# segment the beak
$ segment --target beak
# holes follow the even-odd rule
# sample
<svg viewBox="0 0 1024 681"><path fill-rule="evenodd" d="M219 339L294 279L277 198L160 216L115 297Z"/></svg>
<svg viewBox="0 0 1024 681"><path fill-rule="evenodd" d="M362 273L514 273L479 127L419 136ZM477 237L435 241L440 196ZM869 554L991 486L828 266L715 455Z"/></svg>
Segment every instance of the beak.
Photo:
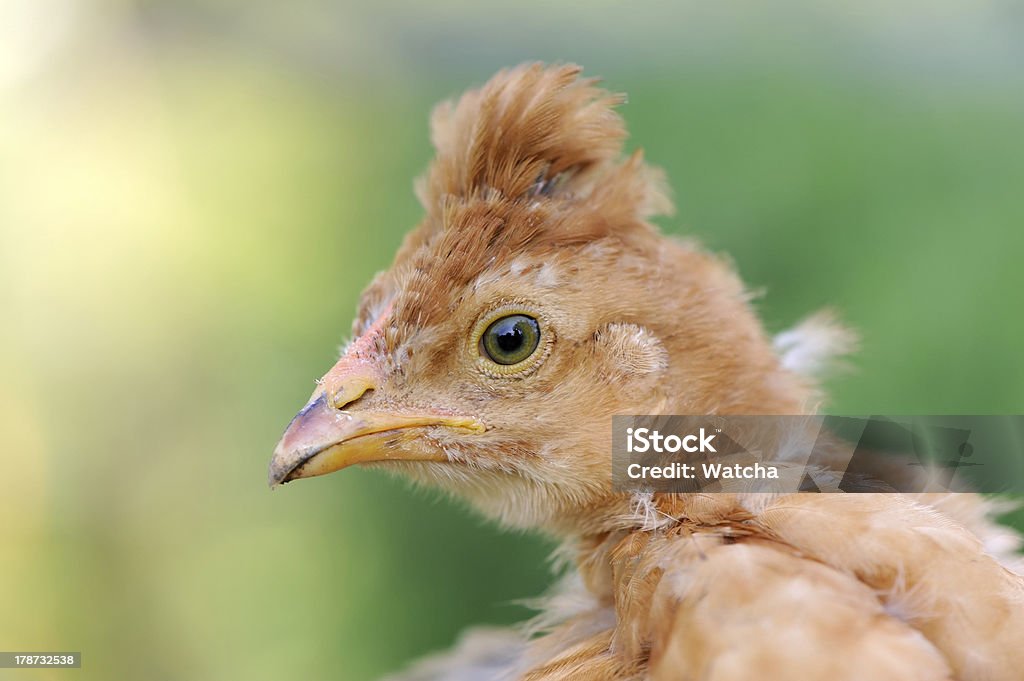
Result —
<svg viewBox="0 0 1024 681"><path fill-rule="evenodd" d="M421 435L423 428L440 426L466 433L484 433L485 426L474 418L436 413L404 413L399 411L345 410L365 394L379 387L384 378L373 358L373 349L382 334L384 321L388 315L390 305L365 334L351 344L347 352L323 378L307 405L294 417L275 449L269 471L270 487L300 478L322 475L359 463L387 461L449 461L447 455L439 448L413 445Z"/></svg>
<svg viewBox="0 0 1024 681"><path fill-rule="evenodd" d="M277 445L270 465L269 480L271 487L296 479L327 474L355 464L393 460L410 461L449 461L441 449L405 446L422 435L421 428L441 426L468 433L479 433L485 430L483 424L472 418L438 414L411 414L365 411L343 411L332 407L327 392L322 392L304 407L291 422Z"/></svg>

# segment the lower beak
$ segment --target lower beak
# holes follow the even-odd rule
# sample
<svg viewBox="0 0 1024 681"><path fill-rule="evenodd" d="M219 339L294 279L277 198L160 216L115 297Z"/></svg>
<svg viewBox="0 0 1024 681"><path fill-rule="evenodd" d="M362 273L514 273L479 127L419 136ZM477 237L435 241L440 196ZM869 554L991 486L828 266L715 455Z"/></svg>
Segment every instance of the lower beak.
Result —
<svg viewBox="0 0 1024 681"><path fill-rule="evenodd" d="M441 449L404 446L422 435L421 428L439 426L470 433L484 432L484 425L472 418L433 414L405 414L384 412L344 411L330 407L326 393L322 393L301 410L291 422L276 447L270 464L269 479L271 487L300 478L322 475L359 463L395 460L410 461L449 461Z"/></svg>

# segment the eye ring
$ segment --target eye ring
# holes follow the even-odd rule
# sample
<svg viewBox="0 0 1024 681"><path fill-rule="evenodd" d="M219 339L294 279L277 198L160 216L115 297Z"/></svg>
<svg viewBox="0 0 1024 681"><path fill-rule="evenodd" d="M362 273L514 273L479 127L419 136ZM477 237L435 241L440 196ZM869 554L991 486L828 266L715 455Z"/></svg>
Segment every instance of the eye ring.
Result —
<svg viewBox="0 0 1024 681"><path fill-rule="evenodd" d="M530 309L517 305L505 305L480 318L475 326L470 338L470 349L475 354L478 367L486 374L492 377L524 377L537 368L549 352L553 336L543 316Z"/></svg>

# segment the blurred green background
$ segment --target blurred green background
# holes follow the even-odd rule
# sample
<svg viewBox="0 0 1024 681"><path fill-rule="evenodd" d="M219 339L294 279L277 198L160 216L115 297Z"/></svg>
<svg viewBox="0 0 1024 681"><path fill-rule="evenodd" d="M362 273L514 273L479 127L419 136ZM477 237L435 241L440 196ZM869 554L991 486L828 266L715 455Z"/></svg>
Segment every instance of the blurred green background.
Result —
<svg viewBox="0 0 1024 681"><path fill-rule="evenodd" d="M451 642L468 623L509 623L527 616L513 601L539 593L550 582L543 540L498 533L457 506L378 474L355 470L268 492L265 471L275 439L336 355L363 285L388 263L404 232L419 219L410 183L430 159L426 122L430 106L508 65L531 59L577 61L630 99L622 109L637 145L669 173L679 212L660 224L732 255L750 285L767 292L758 304L773 331L822 306L832 306L864 335L855 370L833 381L832 411L855 413L1019 413L1024 411L1024 9L1019 2L702 3L522 2L507 6L447 0L438 3L202 0L0 0L0 650L83 650L82 671L0 671L2 679L370 679Z"/></svg>

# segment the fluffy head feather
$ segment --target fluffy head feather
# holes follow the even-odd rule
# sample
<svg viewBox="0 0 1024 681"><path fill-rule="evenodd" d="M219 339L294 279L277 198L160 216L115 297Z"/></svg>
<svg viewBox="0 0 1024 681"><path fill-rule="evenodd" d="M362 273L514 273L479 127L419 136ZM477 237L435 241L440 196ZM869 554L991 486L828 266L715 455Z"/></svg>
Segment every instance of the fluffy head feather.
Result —
<svg viewBox="0 0 1024 681"><path fill-rule="evenodd" d="M554 198L592 199L606 208L643 217L671 210L671 205L638 156L623 164L620 157L626 133L622 119L613 109L625 98L597 88L595 79L579 79L580 68L572 65L549 68L536 63L497 73L483 88L465 93L456 103L446 102L436 107L432 119L432 138L437 154L426 175L418 184L418 193L426 210L436 217L447 197L470 198L487 196L496 192L509 199ZM565 231L566 238L586 238L585 234L576 237Z"/></svg>

